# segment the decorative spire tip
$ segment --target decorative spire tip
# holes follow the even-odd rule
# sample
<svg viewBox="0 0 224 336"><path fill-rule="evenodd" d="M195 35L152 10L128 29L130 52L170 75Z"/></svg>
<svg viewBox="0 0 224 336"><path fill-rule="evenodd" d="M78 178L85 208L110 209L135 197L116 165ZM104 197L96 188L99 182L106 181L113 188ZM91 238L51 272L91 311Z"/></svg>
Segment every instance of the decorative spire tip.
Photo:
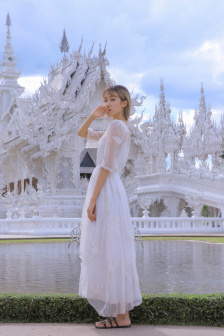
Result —
<svg viewBox="0 0 224 336"><path fill-rule="evenodd" d="M63 31L63 34L60 46L59 45L60 50L63 54L63 51L65 56L65 53L69 51L70 46L69 46L67 38L65 28Z"/></svg>
<svg viewBox="0 0 224 336"><path fill-rule="evenodd" d="M201 95L204 95L204 91L203 82L201 84Z"/></svg>
<svg viewBox="0 0 224 336"><path fill-rule="evenodd" d="M9 13L10 12L8 12L6 20L6 26L10 27L11 25L11 19Z"/></svg>
<svg viewBox="0 0 224 336"><path fill-rule="evenodd" d="M160 87L161 91L164 91L164 86L163 79L161 79L160 83Z"/></svg>
<svg viewBox="0 0 224 336"><path fill-rule="evenodd" d="M107 44L107 40L104 47L104 55L106 52Z"/></svg>
<svg viewBox="0 0 224 336"><path fill-rule="evenodd" d="M78 52L80 52L81 51L84 37L83 35L79 48L78 47Z"/></svg>

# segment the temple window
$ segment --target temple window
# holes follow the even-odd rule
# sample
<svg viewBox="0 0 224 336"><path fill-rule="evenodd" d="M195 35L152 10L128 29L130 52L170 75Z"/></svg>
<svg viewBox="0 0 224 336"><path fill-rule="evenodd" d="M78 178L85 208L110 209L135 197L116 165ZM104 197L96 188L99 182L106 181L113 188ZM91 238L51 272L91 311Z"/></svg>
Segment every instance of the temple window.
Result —
<svg viewBox="0 0 224 336"><path fill-rule="evenodd" d="M95 165L93 161L88 152L87 151L80 165L80 167L95 167Z"/></svg>
<svg viewBox="0 0 224 336"><path fill-rule="evenodd" d="M92 170L95 166L94 162L89 153L87 152L86 152L81 162L80 166L81 170L80 174L80 178L87 178L89 180L91 176L92 172Z"/></svg>
<svg viewBox="0 0 224 336"><path fill-rule="evenodd" d="M5 196L7 192L7 186L5 186L2 190L2 197L6 197Z"/></svg>
<svg viewBox="0 0 224 336"><path fill-rule="evenodd" d="M30 180L29 182L29 178L25 179L24 180L24 192L26 188L27 183L29 186Z"/></svg>
<svg viewBox="0 0 224 336"><path fill-rule="evenodd" d="M32 187L37 191L38 191L37 184L38 182L37 178L33 177L32 178Z"/></svg>
<svg viewBox="0 0 224 336"><path fill-rule="evenodd" d="M17 183L18 195L20 195L21 194L22 184L20 179Z"/></svg>
<svg viewBox="0 0 224 336"><path fill-rule="evenodd" d="M13 192L14 190L14 182L10 182L12 183L9 183L10 192Z"/></svg>

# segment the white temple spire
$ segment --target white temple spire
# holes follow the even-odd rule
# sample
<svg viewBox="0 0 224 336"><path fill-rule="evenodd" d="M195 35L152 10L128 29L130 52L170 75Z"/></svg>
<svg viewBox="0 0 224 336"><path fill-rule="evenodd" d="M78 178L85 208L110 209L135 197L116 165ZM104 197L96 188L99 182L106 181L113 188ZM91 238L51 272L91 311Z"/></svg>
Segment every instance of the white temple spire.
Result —
<svg viewBox="0 0 224 336"><path fill-rule="evenodd" d="M160 84L160 88L161 92L164 91L164 86L163 79L161 79Z"/></svg>
<svg viewBox="0 0 224 336"><path fill-rule="evenodd" d="M93 51L94 43L94 41L92 45L92 46L88 54L88 57L90 57Z"/></svg>
<svg viewBox="0 0 224 336"><path fill-rule="evenodd" d="M149 159L152 163L151 172L166 172L167 168L167 164L166 159L169 155L171 161L171 165L170 170L175 169L177 163L178 155L180 150L180 146L179 142L182 141L182 137L179 137L178 132L178 128L171 119L171 113L170 104L166 100L163 81L161 80L160 88L160 92L159 103L157 107L156 105L152 126L150 130L150 134L146 141L148 141L146 148L147 148ZM183 132L181 128L181 136Z"/></svg>
<svg viewBox="0 0 224 336"><path fill-rule="evenodd" d="M68 52L70 47L68 41L66 34L65 28L63 31L63 34L60 46L59 45L61 53L65 52L64 53L64 57L66 57L66 53Z"/></svg>
<svg viewBox="0 0 224 336"><path fill-rule="evenodd" d="M80 45L78 49L78 53L80 53L82 48L83 40L83 36L80 44Z"/></svg>
<svg viewBox="0 0 224 336"><path fill-rule="evenodd" d="M9 13L10 12L8 12L6 20L6 26L8 26L8 29L11 25L11 19Z"/></svg>
<svg viewBox="0 0 224 336"><path fill-rule="evenodd" d="M166 102L165 94L164 90L164 86L163 79L161 79L160 86L160 92L159 109L160 113L165 120L170 114L169 103Z"/></svg>
<svg viewBox="0 0 224 336"><path fill-rule="evenodd" d="M210 106L207 106L205 97L203 84L201 84L200 96L199 105L195 112L194 119L195 123L186 141L184 153L187 157L191 157L192 163L194 158L198 158L201 162L201 166L206 166L206 160L210 154L212 158L212 164L218 165L217 159L221 144L221 139L218 128L217 128L212 120L212 114Z"/></svg>
<svg viewBox="0 0 224 336"><path fill-rule="evenodd" d="M99 57L102 55L101 44L100 42L99 47Z"/></svg>
<svg viewBox="0 0 224 336"><path fill-rule="evenodd" d="M9 88L13 87L17 90L18 94L21 94L24 90L24 88L19 85L17 81L17 80L20 76L21 72L20 70L16 69L17 61L14 55L14 52L11 41L11 33L10 29L11 25L11 19L9 13L7 14L6 23L7 31L5 48L3 56L3 60L1 63L1 68L0 77L2 81L0 85Z"/></svg>
<svg viewBox="0 0 224 336"><path fill-rule="evenodd" d="M12 64L13 60L16 65L17 63L13 55L14 52L13 49L11 42L11 31L10 33L11 19L9 13L7 15L6 21L7 33L6 38L6 42L4 56L3 63L6 58L9 62L11 62Z"/></svg>
<svg viewBox="0 0 224 336"><path fill-rule="evenodd" d="M201 83L201 95L204 95L204 90L203 83Z"/></svg>
<svg viewBox="0 0 224 336"><path fill-rule="evenodd" d="M104 47L104 52L103 50L104 56L106 54L107 42L107 40Z"/></svg>

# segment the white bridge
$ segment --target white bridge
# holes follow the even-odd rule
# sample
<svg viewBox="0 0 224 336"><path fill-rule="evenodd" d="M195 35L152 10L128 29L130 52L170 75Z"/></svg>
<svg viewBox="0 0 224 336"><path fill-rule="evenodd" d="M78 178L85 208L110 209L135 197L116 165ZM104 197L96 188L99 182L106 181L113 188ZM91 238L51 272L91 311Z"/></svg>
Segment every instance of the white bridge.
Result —
<svg viewBox="0 0 224 336"><path fill-rule="evenodd" d="M188 217L146 217L148 218L140 217L132 217L132 222L133 226L138 228L141 234L179 234L196 233L200 234L219 233L224 233L224 217L200 217L196 218ZM71 234L72 229L80 226L81 218L47 218L35 217L37 218L13 219L0 219L0 235L19 235L46 236L46 235L53 236L61 235L62 236Z"/></svg>

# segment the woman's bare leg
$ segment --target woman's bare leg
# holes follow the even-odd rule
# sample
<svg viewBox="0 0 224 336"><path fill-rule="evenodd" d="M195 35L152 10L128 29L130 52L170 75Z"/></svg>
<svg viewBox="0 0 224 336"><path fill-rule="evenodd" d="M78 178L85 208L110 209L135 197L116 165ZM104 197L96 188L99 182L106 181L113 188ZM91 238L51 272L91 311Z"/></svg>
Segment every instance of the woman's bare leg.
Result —
<svg viewBox="0 0 224 336"><path fill-rule="evenodd" d="M130 325L131 323L129 315L129 311L126 311L126 314L121 314L117 315L116 319L119 326L121 326Z"/></svg>

